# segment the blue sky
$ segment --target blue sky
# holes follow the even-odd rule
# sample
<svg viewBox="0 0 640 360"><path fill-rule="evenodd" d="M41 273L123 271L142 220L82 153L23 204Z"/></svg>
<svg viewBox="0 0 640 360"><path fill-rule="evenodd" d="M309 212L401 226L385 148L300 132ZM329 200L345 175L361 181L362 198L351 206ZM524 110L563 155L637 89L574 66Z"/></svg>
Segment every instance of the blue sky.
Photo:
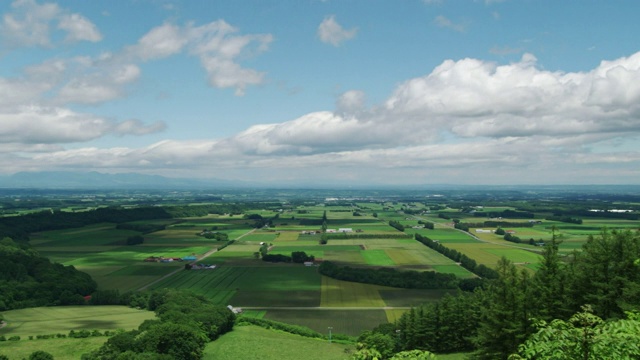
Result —
<svg viewBox="0 0 640 360"><path fill-rule="evenodd" d="M395 0L182 1L156 0L82 1L17 0L0 2L0 172L6 175L21 171L68 170L72 171L135 172L175 177L236 179L274 184L640 184L640 21L640 1Z"/></svg>

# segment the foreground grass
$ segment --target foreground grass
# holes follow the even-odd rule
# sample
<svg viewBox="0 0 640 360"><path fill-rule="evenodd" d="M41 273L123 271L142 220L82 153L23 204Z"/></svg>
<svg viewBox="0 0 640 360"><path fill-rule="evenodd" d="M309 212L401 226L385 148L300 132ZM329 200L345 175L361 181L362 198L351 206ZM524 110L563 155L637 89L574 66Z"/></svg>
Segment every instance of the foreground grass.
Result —
<svg viewBox="0 0 640 360"><path fill-rule="evenodd" d="M11 360L27 359L32 352L39 350L45 351L53 355L55 360L75 360L80 359L81 355L97 349L105 342L107 341L108 337L100 336L102 337L92 337L81 339L74 339L70 338L60 339L23 340L17 341L6 341L0 343L0 354L7 356Z"/></svg>
<svg viewBox="0 0 640 360"><path fill-rule="evenodd" d="M155 318L155 313L148 311L139 310L123 306L60 306L58 307L44 307L13 310L2 313L8 325L0 330L0 335L11 336L21 336L23 340L30 336L54 334L61 333L68 334L70 330L114 330L118 329L131 330L136 328L145 320ZM5 348L3 343L0 348Z"/></svg>
<svg viewBox="0 0 640 360"><path fill-rule="evenodd" d="M248 360L267 360L271 359L286 360L346 360L354 349L353 345L347 345L335 343L329 343L325 340L313 339L273 330L266 329L251 325L245 326L236 326L233 331L224 335L206 346L204 360L235 360L239 359Z"/></svg>

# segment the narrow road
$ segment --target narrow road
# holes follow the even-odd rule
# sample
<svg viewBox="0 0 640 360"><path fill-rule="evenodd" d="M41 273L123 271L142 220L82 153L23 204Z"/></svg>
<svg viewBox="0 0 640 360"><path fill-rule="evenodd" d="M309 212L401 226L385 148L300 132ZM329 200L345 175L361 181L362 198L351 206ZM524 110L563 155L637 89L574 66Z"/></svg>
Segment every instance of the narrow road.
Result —
<svg viewBox="0 0 640 360"><path fill-rule="evenodd" d="M145 290L151 286L164 280L174 275L179 272L185 269L181 267L147 284L139 288L137 291L141 291ZM208 251L192 263L196 263L205 259L218 251L216 247ZM238 240L247 235L252 233L257 229L253 229L241 235L234 240Z"/></svg>

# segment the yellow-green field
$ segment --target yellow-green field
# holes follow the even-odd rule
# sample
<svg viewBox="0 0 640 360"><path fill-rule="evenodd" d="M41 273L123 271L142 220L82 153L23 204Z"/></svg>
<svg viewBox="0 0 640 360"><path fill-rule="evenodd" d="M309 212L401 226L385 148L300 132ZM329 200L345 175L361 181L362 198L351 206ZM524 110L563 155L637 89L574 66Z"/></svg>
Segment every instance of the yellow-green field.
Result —
<svg viewBox="0 0 640 360"><path fill-rule="evenodd" d="M535 264L540 262L542 256L526 250L487 243L468 244L464 244L450 243L447 246L458 251L463 254L475 260L479 264L483 264L494 268L502 256L504 256L518 265Z"/></svg>
<svg viewBox="0 0 640 360"><path fill-rule="evenodd" d="M392 289L388 287L382 286L358 283L342 281L324 276L322 276L322 282L321 299L320 306L325 307L384 307L385 303L379 294L379 290Z"/></svg>
<svg viewBox="0 0 640 360"><path fill-rule="evenodd" d="M8 325L0 330L0 335L11 336L17 335L21 337L61 333L67 334L71 330L111 330L122 329L129 330L134 329L145 320L155 318L155 313L148 311L139 310L123 306L60 306L56 307L45 307L14 310L3 312L4 318Z"/></svg>

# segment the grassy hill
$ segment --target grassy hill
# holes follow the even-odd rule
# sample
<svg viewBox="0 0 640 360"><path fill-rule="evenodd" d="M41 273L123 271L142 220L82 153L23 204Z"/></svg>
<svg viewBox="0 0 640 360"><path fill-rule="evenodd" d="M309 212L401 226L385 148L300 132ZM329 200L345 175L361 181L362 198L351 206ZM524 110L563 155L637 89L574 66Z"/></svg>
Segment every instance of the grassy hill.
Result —
<svg viewBox="0 0 640 360"><path fill-rule="evenodd" d="M354 345L348 345L336 343L330 343L326 340L308 338L279 331L266 329L252 325L236 326L233 331L224 335L206 346L204 360L235 360L239 359L250 360L267 360L271 359L286 360L346 360L354 350Z"/></svg>
<svg viewBox="0 0 640 360"><path fill-rule="evenodd" d="M67 360L78 359L83 354L99 348L108 338L104 336L81 338L83 339L71 338L37 339L37 335L68 334L70 330L98 330L103 331L120 329L129 330L137 328L144 320L155 318L155 313L148 311L139 310L123 306L62 306L58 307L45 307L14 310L3 312L7 325L0 330L0 334L8 338L15 336L20 336L20 341L0 341L0 354L8 356L10 360L27 358L31 353L37 350L43 350L53 355L56 360Z"/></svg>

